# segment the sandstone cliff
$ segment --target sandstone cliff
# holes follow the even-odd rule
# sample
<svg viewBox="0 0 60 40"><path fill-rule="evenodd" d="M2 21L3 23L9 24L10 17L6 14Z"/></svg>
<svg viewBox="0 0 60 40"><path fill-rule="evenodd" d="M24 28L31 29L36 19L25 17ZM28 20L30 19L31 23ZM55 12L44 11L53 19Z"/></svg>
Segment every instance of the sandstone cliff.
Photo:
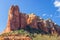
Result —
<svg viewBox="0 0 60 40"><path fill-rule="evenodd" d="M28 15L24 13L20 12L19 8L16 4L16 6L12 5L9 11L8 18L7 26L5 30L4 29L4 33L7 33L11 31L23 29L26 29L26 26L28 29L28 26L33 29L30 30L34 29L32 30L36 29L40 31L41 30L47 33L49 33L54 34L55 32L55 34L58 33L59 33L57 27L59 27L60 28L59 26L55 26L58 24L55 24L52 20L48 19L50 20L45 20L41 18L40 17L35 15L36 14L31 13L33 14L28 14Z"/></svg>

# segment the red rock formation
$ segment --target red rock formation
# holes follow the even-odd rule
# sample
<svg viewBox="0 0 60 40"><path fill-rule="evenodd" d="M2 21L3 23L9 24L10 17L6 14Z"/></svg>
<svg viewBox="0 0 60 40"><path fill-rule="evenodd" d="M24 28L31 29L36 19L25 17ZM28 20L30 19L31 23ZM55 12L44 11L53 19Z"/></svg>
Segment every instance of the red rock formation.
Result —
<svg viewBox="0 0 60 40"><path fill-rule="evenodd" d="M11 6L10 11L9 9L8 21L7 26L4 32L9 32L15 30L19 30L21 28L25 28L27 24L27 17L29 16L20 12L19 11L19 7L17 6L13 6L15 5Z"/></svg>
<svg viewBox="0 0 60 40"><path fill-rule="evenodd" d="M29 18L27 20L27 25L29 25L33 28L34 28L38 29L37 24L37 18L38 20L37 16L32 13L33 14L29 14Z"/></svg>
<svg viewBox="0 0 60 40"><path fill-rule="evenodd" d="M7 28L6 26L5 32L9 32L15 30L16 30L20 27L19 22L20 22L19 17L19 10L18 6L13 6L15 5L11 6L10 11L9 9L8 19Z"/></svg>
<svg viewBox="0 0 60 40"><path fill-rule="evenodd" d="M29 37L27 37L21 36L23 37L19 36L7 36L9 37L4 36L2 40L33 40Z"/></svg>
<svg viewBox="0 0 60 40"><path fill-rule="evenodd" d="M21 13L21 20L20 18L21 22L21 28L25 28L27 24L27 19L28 15Z"/></svg>
<svg viewBox="0 0 60 40"><path fill-rule="evenodd" d="M47 21L39 18L39 17L33 14L33 13L28 15L24 13L19 12L19 7L17 6L13 6L15 5L11 6L10 11L9 9L8 21L7 26L4 32L4 33L12 31L22 29L20 28L25 28L28 24L31 28L40 29L46 32L49 32L50 29L51 34L52 34L56 33L56 29L54 24L51 20L51 23L50 20L47 20ZM49 29L48 30L48 28L49 28Z"/></svg>
<svg viewBox="0 0 60 40"><path fill-rule="evenodd" d="M39 22L38 20L38 25L39 29L44 30L42 31L48 32L48 27L47 29L46 21L42 19L41 18Z"/></svg>
<svg viewBox="0 0 60 40"><path fill-rule="evenodd" d="M46 21L47 25L50 30L51 34L56 34L57 32L55 28L55 26L53 22L51 22L53 21L49 19L47 20Z"/></svg>

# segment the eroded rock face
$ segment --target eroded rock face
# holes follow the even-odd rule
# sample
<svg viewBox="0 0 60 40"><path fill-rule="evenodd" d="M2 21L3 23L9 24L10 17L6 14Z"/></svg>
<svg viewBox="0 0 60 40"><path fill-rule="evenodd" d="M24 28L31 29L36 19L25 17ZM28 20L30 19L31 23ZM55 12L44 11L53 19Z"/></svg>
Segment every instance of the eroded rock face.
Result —
<svg viewBox="0 0 60 40"><path fill-rule="evenodd" d="M55 26L53 22L51 21L53 20L48 19L50 20L46 20L47 25L49 30L51 34L56 34L57 32L55 28Z"/></svg>
<svg viewBox="0 0 60 40"><path fill-rule="evenodd" d="M27 20L27 25L28 25L33 28L37 28L38 30L37 23L37 18L38 20L37 16L32 13L33 14L29 14L29 16Z"/></svg>
<svg viewBox="0 0 60 40"><path fill-rule="evenodd" d="M20 18L21 22L21 28L25 28L27 25L27 19L28 15L21 13L21 20Z"/></svg>
<svg viewBox="0 0 60 40"><path fill-rule="evenodd" d="M20 22L19 17L19 10L18 6L12 6L9 11L8 18L7 28L6 28L5 32L12 31L13 30L17 30L19 27L19 20Z"/></svg>
<svg viewBox="0 0 60 40"><path fill-rule="evenodd" d="M25 28L27 24L27 21L28 15L24 14L20 12L19 13L19 8L16 4L16 6L13 5L13 7L12 5L9 11L8 19L7 26L4 32L8 32L21 29L21 28Z"/></svg>
<svg viewBox="0 0 60 40"><path fill-rule="evenodd" d="M18 30L22 28L25 29L28 24L31 28L40 29L46 32L51 32L49 33L53 34L57 32L56 28L57 29L54 24L51 20L44 20L34 14L33 13L28 15L24 13L19 12L19 7L17 6L13 6L15 5L11 6L10 11L9 9L8 19L7 26L4 32L2 33L10 32L11 31Z"/></svg>

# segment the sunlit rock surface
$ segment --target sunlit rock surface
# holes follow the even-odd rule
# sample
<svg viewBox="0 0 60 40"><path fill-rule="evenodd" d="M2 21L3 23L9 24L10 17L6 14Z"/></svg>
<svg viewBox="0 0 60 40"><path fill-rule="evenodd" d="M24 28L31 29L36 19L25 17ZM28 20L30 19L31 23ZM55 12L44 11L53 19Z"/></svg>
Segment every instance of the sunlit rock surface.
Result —
<svg viewBox="0 0 60 40"><path fill-rule="evenodd" d="M50 19L46 20L45 20L40 17L35 15L34 13L28 14L20 12L19 8L16 4L16 6L12 5L9 10L8 15L8 19L6 28L3 33L5 33L16 30L24 29L29 26L31 28L33 28L39 30L43 30L44 32L51 33L51 34L58 33L59 35L60 31L57 31L60 30L60 29L59 30L58 27L60 28L59 26L56 26L58 24L56 24L51 20Z"/></svg>

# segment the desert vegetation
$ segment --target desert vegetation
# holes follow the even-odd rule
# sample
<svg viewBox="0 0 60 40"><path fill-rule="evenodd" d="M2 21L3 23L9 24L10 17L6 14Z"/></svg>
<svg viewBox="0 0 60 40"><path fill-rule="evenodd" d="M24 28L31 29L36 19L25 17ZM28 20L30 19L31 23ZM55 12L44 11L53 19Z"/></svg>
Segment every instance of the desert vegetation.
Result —
<svg viewBox="0 0 60 40"><path fill-rule="evenodd" d="M0 40L3 40L3 38L10 37L14 37L13 39L15 39L15 37L24 37L28 37L32 40L60 40L60 36L48 34L44 34L38 33L40 34L36 33L31 33L22 29L18 30L12 31L11 32L2 34L0 36ZM8 40L8 39L7 38L7 40Z"/></svg>

